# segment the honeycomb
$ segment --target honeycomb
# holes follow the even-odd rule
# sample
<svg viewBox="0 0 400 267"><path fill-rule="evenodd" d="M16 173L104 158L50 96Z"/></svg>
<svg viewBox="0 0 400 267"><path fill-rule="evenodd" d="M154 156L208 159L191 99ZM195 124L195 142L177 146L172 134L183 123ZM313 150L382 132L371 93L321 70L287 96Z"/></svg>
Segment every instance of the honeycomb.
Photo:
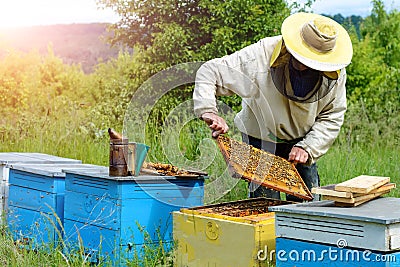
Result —
<svg viewBox="0 0 400 267"><path fill-rule="evenodd" d="M234 217L243 217L268 213L268 207L273 206L287 204L291 204L290 202L270 199L264 198L261 198L242 201L244 200L233 202L223 203L206 206L193 208L192 209L202 213L216 214L229 216Z"/></svg>
<svg viewBox="0 0 400 267"><path fill-rule="evenodd" d="M263 186L307 200L312 200L313 198L311 193L305 184L303 180L295 168L294 164L280 157L254 147L245 143L220 135L217 139L217 143L222 153L232 175L232 176L259 184Z"/></svg>
<svg viewBox="0 0 400 267"><path fill-rule="evenodd" d="M170 176L206 176L209 175L205 172L190 170L181 169L176 166L169 164L160 163L156 163L146 162L148 163L144 163L144 167L155 171L159 173L160 174Z"/></svg>

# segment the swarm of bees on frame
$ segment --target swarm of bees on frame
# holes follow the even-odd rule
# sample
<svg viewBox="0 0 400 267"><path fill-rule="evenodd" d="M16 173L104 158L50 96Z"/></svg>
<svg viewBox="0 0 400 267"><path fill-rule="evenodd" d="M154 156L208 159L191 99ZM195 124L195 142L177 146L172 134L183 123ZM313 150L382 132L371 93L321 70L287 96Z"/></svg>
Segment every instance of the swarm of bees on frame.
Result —
<svg viewBox="0 0 400 267"><path fill-rule="evenodd" d="M239 141L220 135L217 140L220 148L224 155L225 159L230 167L233 176L275 189L282 189L283 192L292 193L296 193L304 196L305 199L310 199L312 196L293 164L288 161L287 160Z"/></svg>

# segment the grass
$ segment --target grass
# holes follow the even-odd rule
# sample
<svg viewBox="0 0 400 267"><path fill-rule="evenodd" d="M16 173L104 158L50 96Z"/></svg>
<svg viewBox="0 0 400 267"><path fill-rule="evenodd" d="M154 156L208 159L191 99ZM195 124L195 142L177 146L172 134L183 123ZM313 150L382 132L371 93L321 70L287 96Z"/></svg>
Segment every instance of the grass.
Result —
<svg viewBox="0 0 400 267"><path fill-rule="evenodd" d="M355 145L351 146L340 144L334 145L322 159L318 163L320 176L322 185L335 184L352 178L361 175L387 176L391 178L391 182L398 184L400 181L400 166L398 163L400 159L400 148L397 146L391 146L383 141L374 143ZM395 189L385 196L400 197L399 189Z"/></svg>

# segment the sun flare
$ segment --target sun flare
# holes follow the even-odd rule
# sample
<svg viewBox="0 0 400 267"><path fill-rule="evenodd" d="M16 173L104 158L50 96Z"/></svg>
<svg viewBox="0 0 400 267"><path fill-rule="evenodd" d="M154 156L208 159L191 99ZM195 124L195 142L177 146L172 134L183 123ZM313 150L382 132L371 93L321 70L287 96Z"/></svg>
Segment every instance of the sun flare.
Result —
<svg viewBox="0 0 400 267"><path fill-rule="evenodd" d="M116 14L111 10L100 10L96 4L96 0L2 0L0 6L0 28L11 28L25 26L60 24L99 22L112 22L116 21Z"/></svg>
<svg viewBox="0 0 400 267"><path fill-rule="evenodd" d="M41 1L32 1L10 0L6 0L1 3L0 14L0 27L3 28L26 26L30 25L35 17L37 8L34 3L36 3Z"/></svg>

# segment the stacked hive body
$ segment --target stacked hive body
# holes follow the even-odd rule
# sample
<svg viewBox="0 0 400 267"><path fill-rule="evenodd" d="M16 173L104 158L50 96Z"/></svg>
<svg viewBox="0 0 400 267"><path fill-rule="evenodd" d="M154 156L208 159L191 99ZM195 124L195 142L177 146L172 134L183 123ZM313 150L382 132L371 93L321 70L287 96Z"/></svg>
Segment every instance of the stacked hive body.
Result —
<svg viewBox="0 0 400 267"><path fill-rule="evenodd" d="M67 170L66 175L66 188L64 217L65 239L71 253L82 246L92 262L102 262L109 259L113 266L126 266L126 260L142 257L145 249L158 246L162 242L167 249L172 243L172 211L176 211L183 207L190 207L203 205L203 189L204 177L200 176L188 178L182 178L171 176L152 176L148 175L119 177L106 174L81 171Z"/></svg>
<svg viewBox="0 0 400 267"><path fill-rule="evenodd" d="M275 250L274 214L268 211L268 207L278 205L288 204L288 202L277 200L262 198L251 199L211 205L189 209L181 209L181 211L173 213L173 219L174 227L173 232L176 243L177 241L175 266L211 266L218 267L233 266L248 267L268 266L269 257L268 250Z"/></svg>
<svg viewBox="0 0 400 267"><path fill-rule="evenodd" d="M329 200L335 201L335 206L350 207L354 207L376 198L382 195L390 192L390 190L396 187L396 184L390 182L390 178L388 177L370 176L362 175L346 181L336 185L331 185L323 187L317 188L313 188L312 191L313 193L322 195L324 199Z"/></svg>
<svg viewBox="0 0 400 267"><path fill-rule="evenodd" d="M73 159L59 157L51 155L39 153L31 153L9 152L0 153L0 213L1 217L6 217L5 213L8 209L9 181L9 168L11 164L18 164L16 163L25 164L81 164L81 161Z"/></svg>
<svg viewBox="0 0 400 267"><path fill-rule="evenodd" d="M394 198L379 198L351 208L336 207L334 201L326 201L314 202L283 206L272 207L268 209L275 212L276 220L276 233L277 237L276 244L276 267L301 266L355 266L376 266L380 267L399 266L400 258L400 199Z"/></svg>
<svg viewBox="0 0 400 267"><path fill-rule="evenodd" d="M37 164L33 165L23 164L14 164L10 166L9 177L9 194L8 205L9 207L7 219L9 228L13 236L14 240L28 248L47 248L54 247L61 239L63 234L62 228L64 213L65 173L62 172L63 169L96 169L100 166L83 164Z"/></svg>
<svg viewBox="0 0 400 267"><path fill-rule="evenodd" d="M297 171L293 164L282 158L244 143L220 135L217 140L220 149L228 165L233 176L260 184L260 185L293 195L306 200L312 200L312 195Z"/></svg>

